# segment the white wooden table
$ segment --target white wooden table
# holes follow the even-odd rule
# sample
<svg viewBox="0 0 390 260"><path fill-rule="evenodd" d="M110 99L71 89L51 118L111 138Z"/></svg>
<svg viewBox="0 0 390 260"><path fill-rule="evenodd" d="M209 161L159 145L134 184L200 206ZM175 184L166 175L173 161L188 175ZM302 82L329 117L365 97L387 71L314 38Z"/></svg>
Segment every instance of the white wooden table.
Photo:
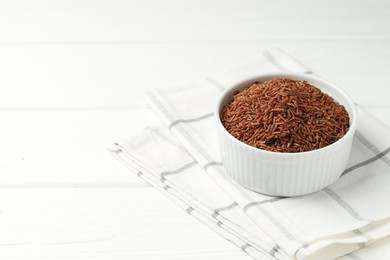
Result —
<svg viewBox="0 0 390 260"><path fill-rule="evenodd" d="M188 84L271 47L278 46L298 59L316 73L340 86L352 96L354 100L390 127L390 4L387 0L309 1L225 0L205 1L156 0L110 1L75 0L43 1L12 0L0 2L0 259L7 259L236 259L249 259L244 253L192 218L109 156L106 147L117 138L135 133L156 120L142 99L142 93L149 88Z"/></svg>

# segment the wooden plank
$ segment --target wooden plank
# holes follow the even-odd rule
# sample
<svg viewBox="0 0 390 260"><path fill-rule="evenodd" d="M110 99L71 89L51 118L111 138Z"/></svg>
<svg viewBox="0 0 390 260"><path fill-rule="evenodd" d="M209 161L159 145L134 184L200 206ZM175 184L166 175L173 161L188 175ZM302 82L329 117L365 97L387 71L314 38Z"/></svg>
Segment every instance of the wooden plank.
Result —
<svg viewBox="0 0 390 260"><path fill-rule="evenodd" d="M2 230L0 238L0 254L2 259L80 259L220 259L250 259L244 252L237 248L183 211L152 188L62 188L48 189L0 189L0 229Z"/></svg>
<svg viewBox="0 0 390 260"><path fill-rule="evenodd" d="M129 109L120 110L116 109L106 110L93 110L35 110L4 111L0 113L0 173L0 187L45 187L49 186L62 187L78 187L93 186L97 187L130 186L146 186L143 181L138 178L109 154L107 147L119 138L131 136L157 120L150 110L144 109L133 110Z"/></svg>
<svg viewBox="0 0 390 260"><path fill-rule="evenodd" d="M267 43L248 42L238 43L220 42L222 43L188 43L166 44L157 43L145 44L127 44L23 45L0 45L0 108L54 108L129 107L146 106L142 96L145 90L150 88L186 85L192 84L213 73L232 66L236 63L250 58L271 46ZM390 53L388 49L390 41L357 42L350 40L343 42L301 42L285 41L273 42L290 53L314 72L327 79L334 82L350 94L357 103L367 106L389 106L390 88L382 87L390 85L390 79L385 76L390 65Z"/></svg>
<svg viewBox="0 0 390 260"><path fill-rule="evenodd" d="M352 37L356 40L376 38L386 38L390 36L388 26L383 26L389 22L388 12L389 4L386 0L367 1L361 0L352 0L344 1L332 0L319 3L307 0L287 1L246 0L237 2L233 0L201 1L189 1L171 0L162 2L157 0L151 1L92 1L88 0L34 1L19 0L17 1L2 1L0 8L0 23L4 25L0 29L0 42L10 43L43 42L53 42L130 41L136 42L155 41L211 41L228 40L232 41L282 39L331 39L338 38L343 39Z"/></svg>

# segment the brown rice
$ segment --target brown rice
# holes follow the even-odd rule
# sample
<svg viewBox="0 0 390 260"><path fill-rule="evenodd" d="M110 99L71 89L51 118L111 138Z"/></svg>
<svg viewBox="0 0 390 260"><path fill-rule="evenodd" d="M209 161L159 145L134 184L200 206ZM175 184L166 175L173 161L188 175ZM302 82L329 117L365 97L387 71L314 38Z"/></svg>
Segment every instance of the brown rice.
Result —
<svg viewBox="0 0 390 260"><path fill-rule="evenodd" d="M303 152L322 148L335 142L345 135L349 127L349 117L345 108L319 89L311 85L306 81L295 80L284 78L277 78L264 82L255 82L250 86L235 94L232 101L224 108L221 117L222 122L227 131L240 141L257 148L277 152Z"/></svg>

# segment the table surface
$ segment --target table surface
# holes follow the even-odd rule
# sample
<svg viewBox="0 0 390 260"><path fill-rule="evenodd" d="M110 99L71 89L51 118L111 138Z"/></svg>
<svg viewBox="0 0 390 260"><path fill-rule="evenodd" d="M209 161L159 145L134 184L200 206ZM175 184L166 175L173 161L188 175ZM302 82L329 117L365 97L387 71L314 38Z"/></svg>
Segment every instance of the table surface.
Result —
<svg viewBox="0 0 390 260"><path fill-rule="evenodd" d="M246 254L191 217L162 195L138 178L109 155L106 148L117 138L132 135L157 120L141 96L146 89L190 84L214 72L249 58L267 48L279 47L298 59L314 72L340 86L373 115L390 127L390 78L388 74L390 66L390 2L385 0L308 1L225 0L205 1L155 0L109 1L75 0L43 1L12 0L0 2L0 225L0 253L1 259L197 259L250 259Z"/></svg>

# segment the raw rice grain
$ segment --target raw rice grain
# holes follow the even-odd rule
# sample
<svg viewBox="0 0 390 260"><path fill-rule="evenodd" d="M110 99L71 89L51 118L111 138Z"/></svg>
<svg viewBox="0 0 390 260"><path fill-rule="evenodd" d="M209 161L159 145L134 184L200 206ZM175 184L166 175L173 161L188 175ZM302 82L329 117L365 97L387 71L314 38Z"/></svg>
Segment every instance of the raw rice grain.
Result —
<svg viewBox="0 0 390 260"><path fill-rule="evenodd" d="M295 80L286 78L276 78L265 82L255 82L250 86L235 94L232 101L224 107L221 117L221 121L229 133L239 140L256 148L277 152L287 152L291 153L308 151L322 148L335 142L345 135L349 128L349 117L345 108L328 95L306 81Z"/></svg>

